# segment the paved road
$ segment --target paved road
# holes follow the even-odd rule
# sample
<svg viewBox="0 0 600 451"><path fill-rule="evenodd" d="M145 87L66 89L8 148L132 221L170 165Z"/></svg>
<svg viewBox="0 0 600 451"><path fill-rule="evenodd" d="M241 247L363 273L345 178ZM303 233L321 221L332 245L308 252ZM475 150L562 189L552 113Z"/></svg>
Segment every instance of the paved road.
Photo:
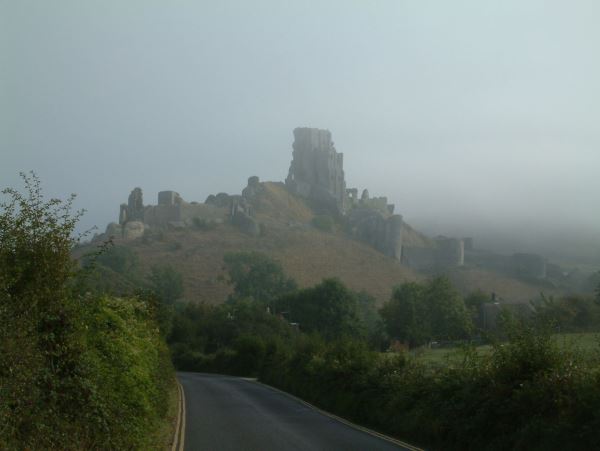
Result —
<svg viewBox="0 0 600 451"><path fill-rule="evenodd" d="M233 377L198 373L188 373L180 372L178 377L184 389L186 401L186 414L185 451L256 451L319 450L336 451L398 450L407 449L348 426L319 412L284 394L255 382Z"/></svg>

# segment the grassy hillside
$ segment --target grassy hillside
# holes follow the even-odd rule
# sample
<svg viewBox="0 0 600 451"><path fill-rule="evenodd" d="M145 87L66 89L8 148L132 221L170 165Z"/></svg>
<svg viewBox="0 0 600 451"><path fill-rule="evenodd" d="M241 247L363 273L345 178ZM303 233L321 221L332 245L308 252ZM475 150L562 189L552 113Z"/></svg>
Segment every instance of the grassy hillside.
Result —
<svg viewBox="0 0 600 451"><path fill-rule="evenodd" d="M348 237L337 223L330 232L319 230L310 224L316 214L304 200L289 193L282 183L261 183L262 191L255 201L255 217L261 224L262 232L259 237L248 236L230 224L220 224L213 229L168 231L132 241L116 241L121 245L128 246L138 254L142 271L148 271L154 265L170 264L183 275L185 297L190 300L217 303L223 302L230 292L223 268L223 255L229 252L246 251L260 251L279 261L285 270L302 287L312 286L326 277L338 277L351 289L368 291L381 303L389 299L392 287L403 282L419 280L426 277L375 250L371 247ZM541 288L493 272L464 268L451 271L449 275L458 288L465 293L477 289L496 293L504 299L518 301L527 301L537 296ZM413 246L427 246L431 244L431 240L407 225L403 231L403 242Z"/></svg>
<svg viewBox="0 0 600 451"><path fill-rule="evenodd" d="M260 251L278 260L288 275L295 279L302 288L316 284L326 277L338 277L352 289L367 291L382 301L389 299L393 286L402 282L420 279L419 275L390 258L357 241L347 239L341 232L331 233L322 232L308 225L281 226L272 223L266 226L264 236L250 238L231 225L222 225L213 230L207 231L186 230L167 233L163 240L145 242L141 240L125 243L138 253L143 270L158 264L172 264L183 276L186 298L213 303L221 303L231 291L226 281L223 266L223 257L227 252L246 251Z"/></svg>

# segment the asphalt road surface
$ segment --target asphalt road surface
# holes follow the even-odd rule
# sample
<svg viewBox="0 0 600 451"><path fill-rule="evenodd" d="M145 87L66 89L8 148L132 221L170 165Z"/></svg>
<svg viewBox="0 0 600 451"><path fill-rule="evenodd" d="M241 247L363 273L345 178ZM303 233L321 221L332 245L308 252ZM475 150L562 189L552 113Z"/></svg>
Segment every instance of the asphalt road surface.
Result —
<svg viewBox="0 0 600 451"><path fill-rule="evenodd" d="M379 451L408 449L354 428L327 416L284 394L256 382L234 377L196 373L177 373L185 392L186 408L185 451L265 451L308 450Z"/></svg>

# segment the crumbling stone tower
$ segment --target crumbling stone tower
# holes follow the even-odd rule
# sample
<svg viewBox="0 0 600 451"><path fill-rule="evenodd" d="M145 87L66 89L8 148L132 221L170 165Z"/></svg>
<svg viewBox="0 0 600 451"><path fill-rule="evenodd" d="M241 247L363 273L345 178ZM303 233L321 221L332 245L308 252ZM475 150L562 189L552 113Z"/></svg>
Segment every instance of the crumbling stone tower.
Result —
<svg viewBox="0 0 600 451"><path fill-rule="evenodd" d="M137 187L132 190L129 196L127 204L121 204L120 209L119 219L119 223L123 225L127 222L132 221L143 221L144 217L144 213L143 194L141 188Z"/></svg>
<svg viewBox="0 0 600 451"><path fill-rule="evenodd" d="M343 154L337 152L331 139L331 131L313 128L296 128L294 132L293 157L286 182L287 189L300 196L315 201L328 207L339 213L344 213L347 194L343 168Z"/></svg>

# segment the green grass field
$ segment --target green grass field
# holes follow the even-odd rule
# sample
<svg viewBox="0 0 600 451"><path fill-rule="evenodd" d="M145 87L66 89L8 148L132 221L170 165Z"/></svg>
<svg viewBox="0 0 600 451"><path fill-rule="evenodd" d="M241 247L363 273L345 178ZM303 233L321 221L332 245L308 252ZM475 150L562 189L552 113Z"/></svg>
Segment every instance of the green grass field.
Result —
<svg viewBox="0 0 600 451"><path fill-rule="evenodd" d="M557 334L553 336L562 347L577 350L590 358L600 357L600 333L572 333L570 334ZM424 363L435 365L443 365L461 362L464 356L463 347L457 346L455 347L449 347L433 349L422 347L411 351L410 354L416 359ZM484 345L475 347L477 354L483 356L491 352L491 345Z"/></svg>

